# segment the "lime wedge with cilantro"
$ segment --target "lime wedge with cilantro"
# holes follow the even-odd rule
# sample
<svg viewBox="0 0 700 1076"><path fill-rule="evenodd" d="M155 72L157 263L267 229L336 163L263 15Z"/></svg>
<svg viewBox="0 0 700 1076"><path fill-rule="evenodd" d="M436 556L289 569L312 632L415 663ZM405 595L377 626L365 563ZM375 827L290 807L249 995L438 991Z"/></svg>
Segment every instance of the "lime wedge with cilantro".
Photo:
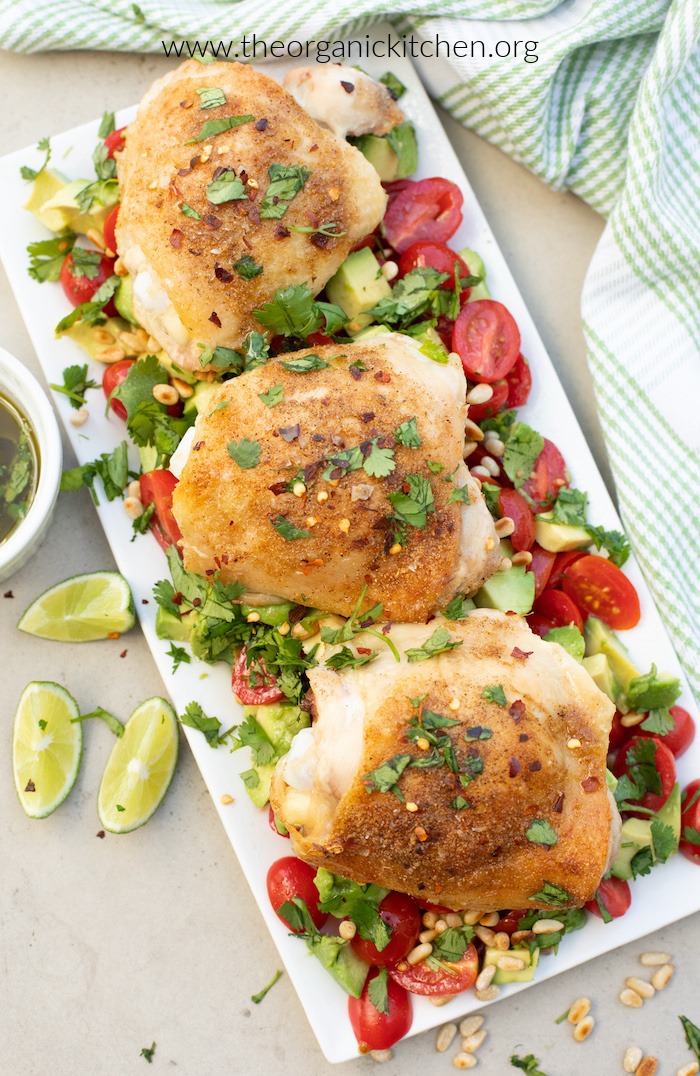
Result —
<svg viewBox="0 0 700 1076"><path fill-rule="evenodd" d="M103 828L113 833L125 833L133 831L147 822L162 802L170 785L177 762L179 740L177 718L170 704L162 698L154 697L140 704L125 725L123 734L115 743L107 763L101 782L98 795L98 814Z"/></svg>
<svg viewBox="0 0 700 1076"><path fill-rule="evenodd" d="M31 682L24 690L15 715L12 754L15 786L22 806L28 816L34 818L44 818L51 814L66 798L75 784L81 760L83 739L81 723L73 721L79 717L79 709L74 699L64 688L54 682Z"/></svg>
<svg viewBox="0 0 700 1076"><path fill-rule="evenodd" d="M18 624L19 629L31 635L62 642L76 642L96 640L118 636L132 628L135 622L133 600L128 583L118 572L102 571L74 576L45 591L26 610Z"/></svg>

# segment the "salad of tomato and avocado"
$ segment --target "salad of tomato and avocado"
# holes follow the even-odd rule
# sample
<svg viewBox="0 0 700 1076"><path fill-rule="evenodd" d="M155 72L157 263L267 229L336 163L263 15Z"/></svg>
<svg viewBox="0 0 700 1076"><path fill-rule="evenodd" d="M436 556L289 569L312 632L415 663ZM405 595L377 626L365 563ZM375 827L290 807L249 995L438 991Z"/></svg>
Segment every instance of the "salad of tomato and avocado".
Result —
<svg viewBox="0 0 700 1076"><path fill-rule="evenodd" d="M442 613L450 621L462 620L478 607L523 615L534 633L567 649L617 707L610 739L608 784L623 818L620 851L587 909L607 923L626 912L632 898L629 883L679 852L700 864L700 781L681 791L675 765L696 734L692 716L678 704L679 680L636 666L616 632L633 628L642 616L636 590L622 569L630 553L627 539L588 520L588 495L575 487L560 448L520 417L537 375L522 352L519 328L507 307L490 295L485 265L477 252L448 245L462 221L462 194L454 182L441 178L387 180L388 207L381 225L354 249L318 297L302 283L283 288L256 315L260 325L239 351L220 347L205 354L202 375L178 367L134 319L129 276L119 259L115 232L120 200L115 158L128 140L128 128L115 129L113 116L105 115L94 157L95 179L69 181L47 166L24 176L33 183L28 207L55 235L30 245L30 273L36 281L60 283L72 308L55 330L72 338L88 352L86 362L66 367L62 385L53 385L79 414L97 385L94 362L104 363L101 385L111 417L124 424L124 442L115 450L63 474L63 490L90 489L95 500L126 498L136 536L151 534L165 552L170 576L155 583L158 637L169 641L174 662L225 662L231 667L232 693L245 710L241 721L226 731L194 701L179 720L204 735L211 746L248 751L251 765L241 775L248 794L283 840L287 832L268 807L271 776L297 733L314 722L307 677L321 641L351 640L358 629L355 618L329 620L323 610L288 601L248 601L244 586L186 571L179 550L181 534L171 506L178 478L170 463L198 414L206 410L218 380L233 380L282 353L396 331L411 336L427 358L443 366L455 352L466 374L469 411L465 457L472 477L477 479L501 540L502 567L471 597L457 595ZM449 998L476 986L485 1001L503 983L533 979L540 955L556 951L565 934L585 926L586 910L567 907L570 894L552 884L525 909L495 909L485 914L431 905L374 884L361 885L287 855L274 862L266 879L273 910L349 994L349 1018L362 1050L384 1049L406 1034L411 1024L411 995ZM383 613L377 606L362 618L362 630L374 631ZM140 472L129 467L128 443L138 446ZM350 652L333 667L372 660ZM540 919L554 920L545 933L533 929ZM385 152L397 152L390 138Z"/></svg>

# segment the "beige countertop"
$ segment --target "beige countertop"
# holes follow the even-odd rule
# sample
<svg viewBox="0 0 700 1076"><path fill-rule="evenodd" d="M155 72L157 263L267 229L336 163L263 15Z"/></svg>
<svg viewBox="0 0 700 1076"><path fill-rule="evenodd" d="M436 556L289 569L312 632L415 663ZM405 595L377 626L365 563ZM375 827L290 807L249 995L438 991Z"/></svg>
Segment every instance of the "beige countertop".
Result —
<svg viewBox="0 0 700 1076"><path fill-rule="evenodd" d="M157 1042L152 1071L198 1075L254 1072L330 1073L286 976L258 1007L249 1001L280 964L185 741L176 777L163 807L146 828L128 836L97 839L96 792L112 736L105 727L86 726L83 767L72 795L61 809L42 823L25 818L12 787L9 751L11 720L21 691L31 679L54 680L69 686L84 712L99 704L126 718L139 701L164 689L139 629L124 637L123 644L57 645L18 634L13 625L25 606L46 587L78 572L113 567L113 560L87 493L60 497L54 524L40 553L1 589L15 596L0 599L0 714L5 727L0 744L0 1071L25 1076L118 1076L147 1072L140 1050ZM536 1054L548 1076L622 1072L622 1054L631 1043L660 1058L660 1076L673 1073L690 1059L676 1015L683 1012L699 1024L697 962L700 916L695 916L487 1009L488 1040L479 1052L479 1072L504 1076L511 1052ZM497 151L444 117L447 129L543 337L607 481L609 476L578 319L583 276L604 222L575 197L551 191ZM74 53L16 56L0 53L3 153L136 101L151 81L173 65L159 57ZM672 952L678 972L667 989L639 1010L627 1009L616 999L626 976L640 973L638 954L648 947ZM458 1042L444 1055L434 1053L434 1031L399 1045L383 1071L389 1075L449 1071ZM43 378L6 280L0 268L0 343ZM597 1028L584 1044L573 1043L570 1026L553 1020L582 993L592 999ZM370 1072L375 1063L367 1058L346 1064L340 1072Z"/></svg>

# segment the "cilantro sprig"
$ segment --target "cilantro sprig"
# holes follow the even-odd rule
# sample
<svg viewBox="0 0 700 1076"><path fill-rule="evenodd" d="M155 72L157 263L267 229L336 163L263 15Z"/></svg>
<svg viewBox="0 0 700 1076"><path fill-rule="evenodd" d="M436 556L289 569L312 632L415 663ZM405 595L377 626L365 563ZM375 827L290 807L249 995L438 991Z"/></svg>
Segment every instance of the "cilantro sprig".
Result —
<svg viewBox="0 0 700 1076"><path fill-rule="evenodd" d="M63 471L60 486L61 491L76 491L85 486L89 489L95 504L99 504L99 498L94 483L97 476L101 479L105 495L108 501L112 501L121 496L131 477L135 477L128 469L127 441L123 440L111 453L103 453L96 459L81 466Z"/></svg>
<svg viewBox="0 0 700 1076"><path fill-rule="evenodd" d="M349 320L340 306L315 300L312 291L304 284L295 284L277 290L272 300L253 312L254 317L267 329L275 334L303 338L321 330L330 336L335 333Z"/></svg>
<svg viewBox="0 0 700 1076"><path fill-rule="evenodd" d="M427 660L439 654L447 652L457 648L463 644L463 640L454 640L446 628L437 628L427 640L419 647L406 649L405 653L409 663Z"/></svg>
<svg viewBox="0 0 700 1076"><path fill-rule="evenodd" d="M71 408L78 409L84 406L86 402L85 393L91 388L99 388L99 384L88 376L88 368L86 363L82 365L72 365L63 369L63 384L50 383L50 388L69 397Z"/></svg>

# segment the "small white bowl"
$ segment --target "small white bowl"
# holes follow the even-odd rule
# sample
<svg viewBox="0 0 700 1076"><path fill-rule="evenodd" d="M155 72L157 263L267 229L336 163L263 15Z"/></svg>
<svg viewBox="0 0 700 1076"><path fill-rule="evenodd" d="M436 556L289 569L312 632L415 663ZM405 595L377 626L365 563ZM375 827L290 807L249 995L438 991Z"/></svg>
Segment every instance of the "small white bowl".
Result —
<svg viewBox="0 0 700 1076"><path fill-rule="evenodd" d="M59 428L49 400L35 378L19 360L0 347L0 394L14 404L31 426L37 442L39 457L39 474L35 494L26 516L7 539L0 543L0 580L5 579L19 569L38 549L51 522L59 490L62 468L62 449Z"/></svg>

